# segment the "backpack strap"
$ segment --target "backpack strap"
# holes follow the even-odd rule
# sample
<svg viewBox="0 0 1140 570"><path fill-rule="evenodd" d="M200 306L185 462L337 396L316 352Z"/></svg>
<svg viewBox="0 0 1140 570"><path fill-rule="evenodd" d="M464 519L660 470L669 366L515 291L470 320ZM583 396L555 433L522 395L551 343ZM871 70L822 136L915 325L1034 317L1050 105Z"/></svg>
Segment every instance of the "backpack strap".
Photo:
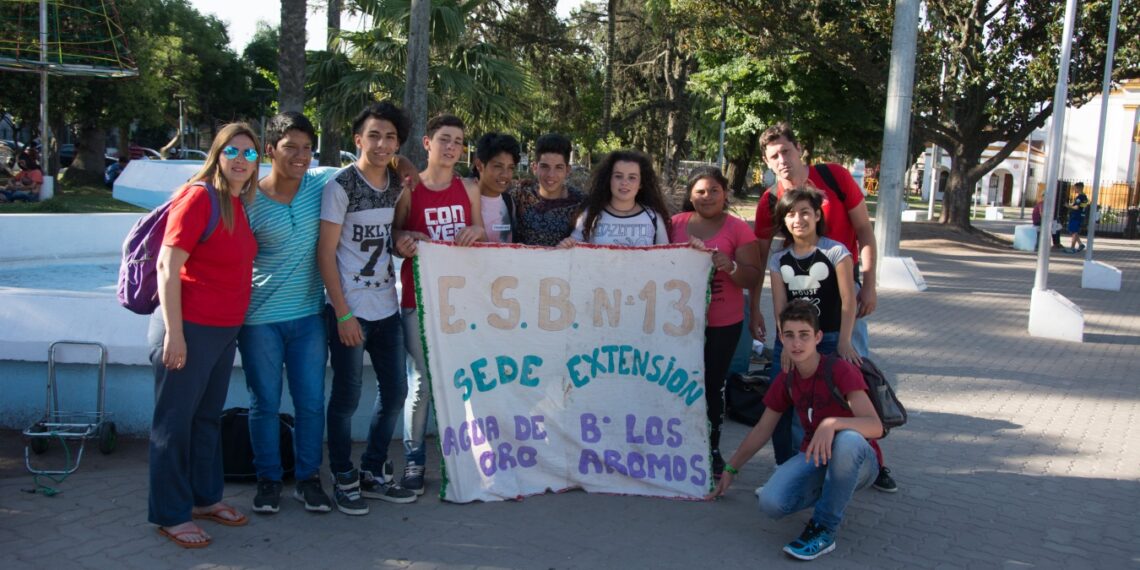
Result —
<svg viewBox="0 0 1140 570"><path fill-rule="evenodd" d="M511 228L512 243L516 240L517 233L516 212L513 199L509 192L505 192L501 195L504 201L504 206L507 213L508 222Z"/></svg>
<svg viewBox="0 0 1140 570"><path fill-rule="evenodd" d="M643 209L647 214L651 221L651 224L653 228L653 243L656 244L657 224L658 217L656 212L650 208L645 208L643 205Z"/></svg>
<svg viewBox="0 0 1140 570"><path fill-rule="evenodd" d="M210 213L206 228L199 240L199 244L205 242L212 234L216 228L220 220L220 204L218 195L216 189L208 182L200 181L193 184L206 190L210 201Z"/></svg>
<svg viewBox="0 0 1140 570"><path fill-rule="evenodd" d="M834 175L829 165L825 163L819 163L812 167L824 181L825 185L835 193L841 203L845 203L846 199L845 193L842 189Z"/></svg>
<svg viewBox="0 0 1140 570"><path fill-rule="evenodd" d="M768 208L769 224L771 224L773 228L773 235L775 232L775 225L774 220L776 203L778 199L777 192L778 182L768 187L765 193L768 198Z"/></svg>
<svg viewBox="0 0 1140 570"><path fill-rule="evenodd" d="M838 357L832 354L828 354L821 357L822 375L825 383L835 400L847 411L851 411L850 405L834 383L833 372L834 364Z"/></svg>

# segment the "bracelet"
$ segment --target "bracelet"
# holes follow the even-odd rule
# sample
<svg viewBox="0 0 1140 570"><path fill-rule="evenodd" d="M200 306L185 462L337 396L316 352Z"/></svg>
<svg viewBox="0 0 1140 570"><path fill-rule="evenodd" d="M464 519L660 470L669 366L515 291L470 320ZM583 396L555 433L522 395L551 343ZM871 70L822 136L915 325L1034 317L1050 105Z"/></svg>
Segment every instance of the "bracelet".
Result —
<svg viewBox="0 0 1140 570"><path fill-rule="evenodd" d="M728 273L730 276L735 274L738 269L738 265L737 262L733 261L732 264L732 270Z"/></svg>
<svg viewBox="0 0 1140 570"><path fill-rule="evenodd" d="M739 475L739 470L734 467L730 464L726 463L725 468L724 466L724 471L734 476Z"/></svg>
<svg viewBox="0 0 1140 570"><path fill-rule="evenodd" d="M339 323L343 323L354 317L353 311L349 311L348 313L343 316L338 318L337 321Z"/></svg>

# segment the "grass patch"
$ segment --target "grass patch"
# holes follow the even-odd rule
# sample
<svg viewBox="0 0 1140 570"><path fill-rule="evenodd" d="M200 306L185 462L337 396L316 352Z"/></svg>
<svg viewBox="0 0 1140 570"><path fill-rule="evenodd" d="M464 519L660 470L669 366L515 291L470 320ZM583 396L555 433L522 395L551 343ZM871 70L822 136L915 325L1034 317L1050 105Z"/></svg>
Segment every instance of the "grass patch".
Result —
<svg viewBox="0 0 1140 570"><path fill-rule="evenodd" d="M113 198L110 189L103 186L81 185L72 186L56 185L54 198L46 201L31 203L0 203L0 213L7 214L34 213L120 213L145 212L146 210Z"/></svg>

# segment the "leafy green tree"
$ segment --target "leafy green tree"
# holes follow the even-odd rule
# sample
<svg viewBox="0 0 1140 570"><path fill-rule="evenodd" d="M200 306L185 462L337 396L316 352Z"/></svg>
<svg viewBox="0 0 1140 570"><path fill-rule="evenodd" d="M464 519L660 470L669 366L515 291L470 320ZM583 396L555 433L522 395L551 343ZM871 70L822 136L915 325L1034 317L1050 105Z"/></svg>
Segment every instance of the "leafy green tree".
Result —
<svg viewBox="0 0 1140 570"><path fill-rule="evenodd" d="M926 5L926 24L920 31L916 75L914 124L918 141L934 141L948 151L952 164L941 221L969 229L970 196L979 180L1008 156L1033 131L1042 127L1053 112L1052 96L1057 74L1057 55L1065 3L1024 0L928 0ZM808 53L834 76L863 85L872 93L885 93L893 14L890 0L851 2L772 0L727 0L697 7L695 0L681 0L684 5L707 9L717 20L743 34L748 52L761 57L775 50ZM1075 61L1060 63L1071 66L1068 104L1079 105L1100 91L1110 1L1080 2L1079 23L1075 32ZM1140 44L1124 41L1117 45L1115 78L1136 77L1140 60ZM1140 0L1123 0L1118 38L1135 37ZM985 161L981 157L992 144L999 150ZM945 84L938 81L943 61L948 69Z"/></svg>
<svg viewBox="0 0 1140 570"><path fill-rule="evenodd" d="M452 112L463 118L474 131L487 130L522 121L526 111L519 103L518 93L531 89L531 79L510 53L484 40L478 32L476 16L479 3L444 0L433 3L431 9L431 50L429 59L427 99L430 112ZM369 101L382 98L404 99L408 41L406 34L411 8L410 0L356 0L354 7L372 18L374 28L359 32L343 31L340 36L346 48L344 53L327 53L317 56L309 68L309 82L314 93L319 93L321 113L331 112L350 117Z"/></svg>

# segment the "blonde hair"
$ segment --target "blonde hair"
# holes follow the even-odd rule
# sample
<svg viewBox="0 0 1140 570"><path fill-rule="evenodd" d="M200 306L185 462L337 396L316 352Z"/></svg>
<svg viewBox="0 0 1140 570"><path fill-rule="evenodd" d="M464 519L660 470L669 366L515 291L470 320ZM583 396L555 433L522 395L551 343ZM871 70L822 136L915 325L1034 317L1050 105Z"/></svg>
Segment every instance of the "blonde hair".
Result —
<svg viewBox="0 0 1140 570"><path fill-rule="evenodd" d="M202 169L188 180L187 186L200 182L208 182L218 195L221 221L228 232L233 230L234 214L232 203L229 198L231 190L226 179L222 174L219 165L222 149L238 136L245 135L251 139L254 149L259 151L260 159L260 144L257 136L247 123L228 123L218 132L208 152ZM247 207L252 201L257 188L260 160L250 164L253 168L252 174L242 187L239 197Z"/></svg>

